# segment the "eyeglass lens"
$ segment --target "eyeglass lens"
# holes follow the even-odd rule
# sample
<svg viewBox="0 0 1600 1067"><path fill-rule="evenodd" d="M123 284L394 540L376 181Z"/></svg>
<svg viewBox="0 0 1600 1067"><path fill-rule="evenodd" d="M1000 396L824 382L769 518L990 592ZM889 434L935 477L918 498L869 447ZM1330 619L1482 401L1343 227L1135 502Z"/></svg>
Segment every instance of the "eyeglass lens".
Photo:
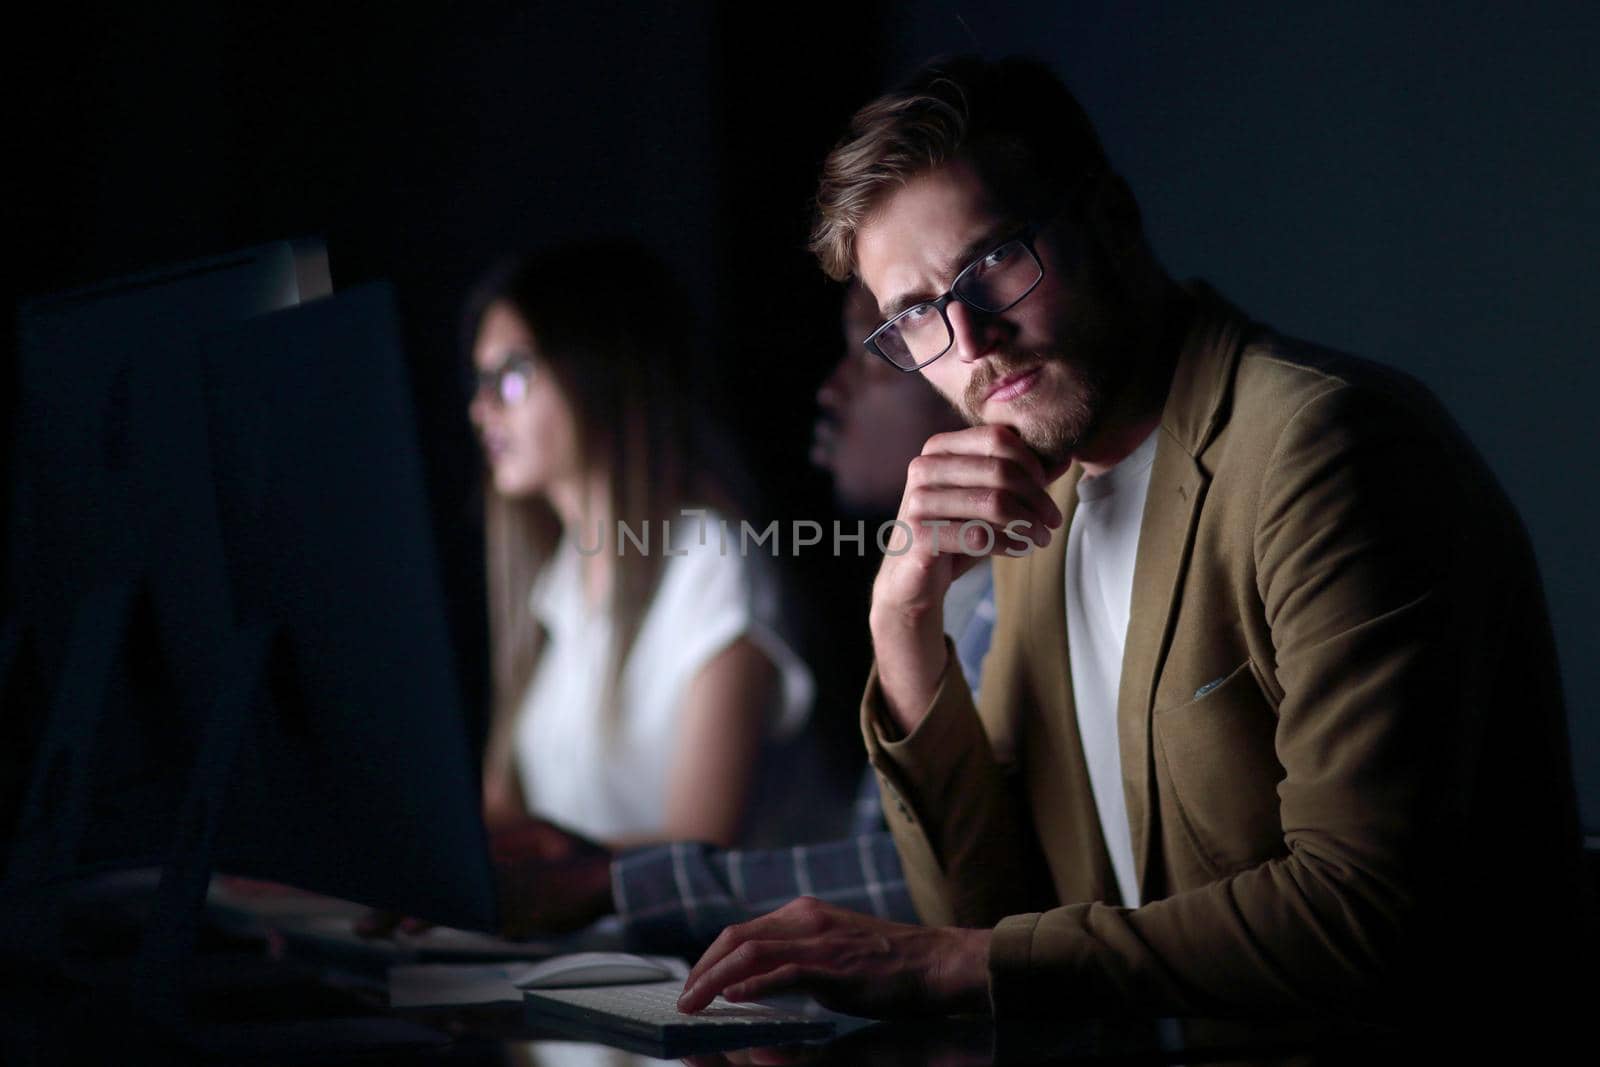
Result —
<svg viewBox="0 0 1600 1067"><path fill-rule="evenodd" d="M485 392L502 404L508 406L520 403L527 395L531 382L533 366L528 360L514 359L493 370L478 372L476 384L479 395Z"/></svg>
<svg viewBox="0 0 1600 1067"><path fill-rule="evenodd" d="M1026 295L1042 276L1041 266L1021 240L1006 243L973 263L960 277L952 291L953 297L981 311L994 313L1006 310ZM910 308L877 338L879 347L899 365L910 368L918 367L942 355L954 341L946 315L932 302Z"/></svg>

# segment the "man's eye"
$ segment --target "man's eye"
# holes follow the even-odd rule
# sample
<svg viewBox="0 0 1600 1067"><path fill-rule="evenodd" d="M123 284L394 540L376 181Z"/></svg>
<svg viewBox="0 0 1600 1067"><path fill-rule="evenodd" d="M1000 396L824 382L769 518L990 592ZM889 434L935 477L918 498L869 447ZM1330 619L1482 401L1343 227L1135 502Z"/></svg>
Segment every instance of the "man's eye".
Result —
<svg viewBox="0 0 1600 1067"><path fill-rule="evenodd" d="M996 267L1003 264L1013 256L1016 250L1009 244L992 251L981 260L981 266L985 269Z"/></svg>
<svg viewBox="0 0 1600 1067"><path fill-rule="evenodd" d="M921 304L907 310L900 319L901 324L908 327L914 327L927 321L935 312L931 304Z"/></svg>

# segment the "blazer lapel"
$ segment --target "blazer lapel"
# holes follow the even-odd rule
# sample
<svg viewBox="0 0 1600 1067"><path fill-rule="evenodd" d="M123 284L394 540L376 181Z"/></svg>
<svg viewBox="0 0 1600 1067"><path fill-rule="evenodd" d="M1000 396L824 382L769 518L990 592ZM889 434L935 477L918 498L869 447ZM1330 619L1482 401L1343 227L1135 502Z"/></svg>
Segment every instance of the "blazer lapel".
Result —
<svg viewBox="0 0 1600 1067"><path fill-rule="evenodd" d="M1152 899L1157 889L1152 859L1156 848L1154 779L1151 749L1152 713L1157 684L1171 643L1178 607L1209 476L1198 459L1225 420L1232 380L1249 322L1203 283L1191 282L1184 287L1193 301L1194 314L1176 365L1158 434L1138 544L1118 701L1118 727L1125 793L1141 901Z"/></svg>
<svg viewBox="0 0 1600 1067"><path fill-rule="evenodd" d="M1171 640L1176 613L1208 478L1186 451L1159 429L1161 434L1153 461L1137 550L1118 702L1118 729L1125 795L1141 902L1151 899L1151 857L1155 803L1151 748L1151 718L1155 688Z"/></svg>

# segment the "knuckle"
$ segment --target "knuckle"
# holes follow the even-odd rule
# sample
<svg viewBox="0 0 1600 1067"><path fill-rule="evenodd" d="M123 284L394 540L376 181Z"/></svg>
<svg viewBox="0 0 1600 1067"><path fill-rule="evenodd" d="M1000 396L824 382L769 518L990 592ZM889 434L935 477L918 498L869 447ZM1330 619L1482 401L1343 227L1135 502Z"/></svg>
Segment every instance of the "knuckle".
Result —
<svg viewBox="0 0 1600 1067"><path fill-rule="evenodd" d="M794 903L794 908L805 929L812 933L820 932L828 924L828 906L813 896L801 896Z"/></svg>
<svg viewBox="0 0 1600 1067"><path fill-rule="evenodd" d="M729 956L730 961L741 967L754 966L760 963L764 955L760 942L746 941L737 947Z"/></svg>

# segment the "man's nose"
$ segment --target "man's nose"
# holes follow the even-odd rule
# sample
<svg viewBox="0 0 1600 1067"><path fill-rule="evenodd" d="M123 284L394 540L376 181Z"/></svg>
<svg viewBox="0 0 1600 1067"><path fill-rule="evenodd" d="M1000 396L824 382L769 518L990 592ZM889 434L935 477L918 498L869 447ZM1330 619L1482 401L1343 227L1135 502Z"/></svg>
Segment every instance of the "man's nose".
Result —
<svg viewBox="0 0 1600 1067"><path fill-rule="evenodd" d="M996 315L976 310L957 300L953 300L947 305L946 313L953 335L952 348L959 359L970 362L980 359L992 352L998 345L1003 335L1003 325Z"/></svg>

